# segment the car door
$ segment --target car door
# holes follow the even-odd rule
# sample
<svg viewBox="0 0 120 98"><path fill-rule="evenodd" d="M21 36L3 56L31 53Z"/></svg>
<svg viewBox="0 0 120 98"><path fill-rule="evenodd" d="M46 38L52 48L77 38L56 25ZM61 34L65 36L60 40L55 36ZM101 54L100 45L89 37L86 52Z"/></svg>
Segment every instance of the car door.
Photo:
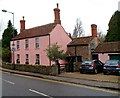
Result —
<svg viewBox="0 0 120 98"><path fill-rule="evenodd" d="M103 70L103 63L99 61L98 60L99 71L102 72Z"/></svg>

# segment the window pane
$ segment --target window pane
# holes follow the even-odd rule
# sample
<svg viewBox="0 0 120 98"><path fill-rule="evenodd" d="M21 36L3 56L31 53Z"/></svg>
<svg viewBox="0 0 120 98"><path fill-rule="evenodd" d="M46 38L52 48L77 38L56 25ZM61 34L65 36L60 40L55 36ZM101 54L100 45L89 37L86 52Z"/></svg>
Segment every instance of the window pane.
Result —
<svg viewBox="0 0 120 98"><path fill-rule="evenodd" d="M36 48L39 48L39 38L37 38L39 37L35 38Z"/></svg>
<svg viewBox="0 0 120 98"><path fill-rule="evenodd" d="M28 43L28 39L26 39L25 42L25 47L27 50L29 46Z"/></svg>
<svg viewBox="0 0 120 98"><path fill-rule="evenodd" d="M20 63L20 56L21 55L17 54L17 61L15 62Z"/></svg>
<svg viewBox="0 0 120 98"><path fill-rule="evenodd" d="M21 48L20 47L20 41L17 41L17 49Z"/></svg>
<svg viewBox="0 0 120 98"><path fill-rule="evenodd" d="M27 53L26 56L26 62L29 62L29 57Z"/></svg>
<svg viewBox="0 0 120 98"><path fill-rule="evenodd" d="M40 62L39 58L40 60L39 55L39 54L36 54L36 64L39 64Z"/></svg>

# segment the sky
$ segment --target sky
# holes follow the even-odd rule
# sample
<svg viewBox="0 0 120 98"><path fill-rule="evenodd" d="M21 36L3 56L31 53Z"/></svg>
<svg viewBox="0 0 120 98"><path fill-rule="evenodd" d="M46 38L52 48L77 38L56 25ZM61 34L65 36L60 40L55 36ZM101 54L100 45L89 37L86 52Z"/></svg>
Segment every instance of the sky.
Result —
<svg viewBox="0 0 120 98"><path fill-rule="evenodd" d="M73 34L73 31L76 23L76 19L78 18L81 20L83 29L84 29L84 35L86 36L90 36L91 34L91 24L96 24L97 26L98 31L102 31L105 35L107 32L108 28L108 24L111 17L114 13L114 12L118 10L118 3L120 0L0 0L0 10L6 9L5 10L15 13L14 14L14 26L17 30L19 34L20 32L20 21L24 15L25 19L26 23L25 22L26 29L38 26L43 25L54 22L54 14L53 9L56 8L56 4L59 3L59 4L61 23L64 28L66 32ZM1 11L0 12L0 39L2 35L2 33L7 27L8 22L10 19L12 23L13 21L13 15L9 13L5 13Z"/></svg>

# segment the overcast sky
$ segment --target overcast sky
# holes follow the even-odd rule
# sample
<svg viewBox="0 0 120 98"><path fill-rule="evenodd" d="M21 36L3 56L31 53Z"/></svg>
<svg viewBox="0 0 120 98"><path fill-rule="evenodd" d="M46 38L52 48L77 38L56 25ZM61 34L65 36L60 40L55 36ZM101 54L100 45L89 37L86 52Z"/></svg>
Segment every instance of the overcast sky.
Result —
<svg viewBox="0 0 120 98"><path fill-rule="evenodd" d="M14 17L14 27L18 30L16 31L20 32L20 21L22 18L22 16L24 16L26 21L26 29L54 22L54 14L53 9L56 8L56 3L59 3L60 12L61 22L62 25L66 31L67 32L72 34L73 32L74 27L76 23L76 19L79 18L81 19L83 26L84 32L85 30L85 35L87 36L91 35L91 29L90 25L93 24L97 24L99 30L101 30L105 35L108 28L108 24L111 17L116 10L118 10L118 3L120 0L0 0L0 10L4 9L8 11L13 12L15 16ZM1 30L0 34L1 36L3 31L7 26L8 20L9 20L13 21L12 14L8 13L3 13L1 10L0 12L0 20Z"/></svg>

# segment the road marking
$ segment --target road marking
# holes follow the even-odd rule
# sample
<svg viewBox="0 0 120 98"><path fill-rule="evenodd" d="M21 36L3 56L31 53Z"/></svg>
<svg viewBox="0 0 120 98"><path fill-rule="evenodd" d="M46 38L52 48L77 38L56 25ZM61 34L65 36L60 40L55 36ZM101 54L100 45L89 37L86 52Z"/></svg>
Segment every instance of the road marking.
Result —
<svg viewBox="0 0 120 98"><path fill-rule="evenodd" d="M16 84L12 82L4 79L0 78L2 80L13 85Z"/></svg>
<svg viewBox="0 0 120 98"><path fill-rule="evenodd" d="M120 94L120 92L107 89L100 88L87 86L78 84L76 84L65 82L61 81L63 82L60 81L47 79L35 77L23 75L17 74L11 74L14 75L22 77L34 79L39 80L50 82L56 83L69 85L73 86L80 87L88 89L96 90L109 93L116 94Z"/></svg>
<svg viewBox="0 0 120 98"><path fill-rule="evenodd" d="M50 96L45 94L32 89L29 89L29 91L33 92L40 95L50 98L54 98Z"/></svg>
<svg viewBox="0 0 120 98"><path fill-rule="evenodd" d="M3 73L10 74L12 73L8 72L0 71Z"/></svg>

